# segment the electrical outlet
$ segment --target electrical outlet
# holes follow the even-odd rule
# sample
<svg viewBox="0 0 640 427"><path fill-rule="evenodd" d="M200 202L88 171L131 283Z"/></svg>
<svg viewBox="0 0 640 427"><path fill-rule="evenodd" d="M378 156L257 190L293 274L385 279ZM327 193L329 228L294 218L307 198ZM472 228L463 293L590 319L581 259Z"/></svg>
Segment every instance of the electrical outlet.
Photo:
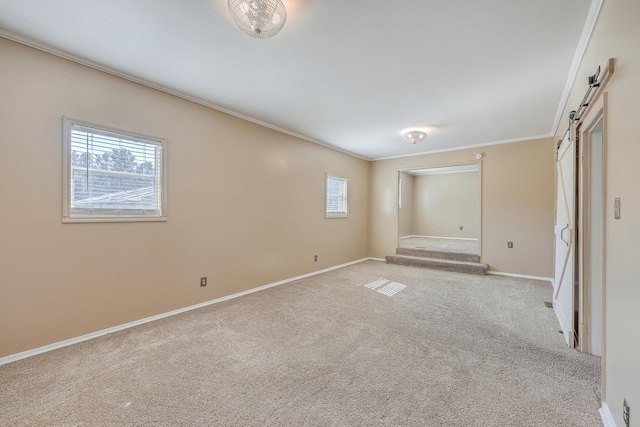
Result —
<svg viewBox="0 0 640 427"><path fill-rule="evenodd" d="M200 286L203 287L207 285L207 277L201 277L200 282Z"/></svg>
<svg viewBox="0 0 640 427"><path fill-rule="evenodd" d="M315 255L314 257L314 261L318 261L318 255Z"/></svg>
<svg viewBox="0 0 640 427"><path fill-rule="evenodd" d="M513 248L513 242L508 242L508 248Z"/></svg>
<svg viewBox="0 0 640 427"><path fill-rule="evenodd" d="M630 407L626 399L624 399L623 404L623 421L625 422L626 426L627 427L631 426L630 425Z"/></svg>

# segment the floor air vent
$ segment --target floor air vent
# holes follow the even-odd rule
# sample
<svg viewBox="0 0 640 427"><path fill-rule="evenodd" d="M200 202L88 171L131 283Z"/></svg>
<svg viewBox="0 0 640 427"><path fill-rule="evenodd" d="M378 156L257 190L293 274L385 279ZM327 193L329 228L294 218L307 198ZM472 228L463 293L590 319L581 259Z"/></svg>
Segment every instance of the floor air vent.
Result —
<svg viewBox="0 0 640 427"><path fill-rule="evenodd" d="M384 279L381 278L364 286L367 288L371 289L375 289L389 282L388 280Z"/></svg>
<svg viewBox="0 0 640 427"><path fill-rule="evenodd" d="M377 291L378 292L388 296L392 296L399 292L405 288L407 286L396 282L392 282Z"/></svg>
<svg viewBox="0 0 640 427"><path fill-rule="evenodd" d="M381 278L373 282L366 284L365 287L372 290L377 290L377 292L381 293L388 296L392 296L406 288L406 285L395 282L390 281L386 279Z"/></svg>

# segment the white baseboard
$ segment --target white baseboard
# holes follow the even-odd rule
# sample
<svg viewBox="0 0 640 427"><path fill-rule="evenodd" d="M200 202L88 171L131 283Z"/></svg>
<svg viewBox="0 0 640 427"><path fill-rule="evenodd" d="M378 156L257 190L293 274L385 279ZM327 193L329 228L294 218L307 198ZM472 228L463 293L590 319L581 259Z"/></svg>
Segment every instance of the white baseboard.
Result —
<svg viewBox="0 0 640 427"><path fill-rule="evenodd" d="M416 238L421 238L440 239L457 240L478 241L478 239L476 238L462 238L450 237L434 236L414 235L408 235L410 236L405 236L399 237L399 239Z"/></svg>
<svg viewBox="0 0 640 427"><path fill-rule="evenodd" d="M600 415L604 425L604 427L616 427L616 425L612 415L606 403L603 403L601 408L599 410Z"/></svg>
<svg viewBox="0 0 640 427"><path fill-rule="evenodd" d="M546 281L550 282L552 285L554 279L549 277L526 275L510 273L494 271L489 270L487 273L489 275L505 276L510 277L521 278L537 280Z"/></svg>
<svg viewBox="0 0 640 427"><path fill-rule="evenodd" d="M373 259L374 258L364 258L361 259L305 274L251 289L223 297L190 306L163 313L124 324L105 329L80 336L33 349L10 355L0 358L0 366L6 364L71 345L96 338L105 335L151 322L161 319L218 303L291 282L345 267L365 261Z"/></svg>
<svg viewBox="0 0 640 427"><path fill-rule="evenodd" d="M387 261L383 258L376 258L370 257L366 259L374 261L386 262Z"/></svg>

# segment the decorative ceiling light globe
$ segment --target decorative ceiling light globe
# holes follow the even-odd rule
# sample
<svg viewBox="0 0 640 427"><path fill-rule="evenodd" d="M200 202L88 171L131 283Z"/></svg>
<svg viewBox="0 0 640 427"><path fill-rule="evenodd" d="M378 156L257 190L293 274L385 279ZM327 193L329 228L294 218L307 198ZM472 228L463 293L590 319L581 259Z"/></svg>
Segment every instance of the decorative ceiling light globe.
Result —
<svg viewBox="0 0 640 427"><path fill-rule="evenodd" d="M418 143L426 139L427 135L427 133L422 131L414 130L410 131L408 131L404 133L404 137L409 143L414 144Z"/></svg>
<svg viewBox="0 0 640 427"><path fill-rule="evenodd" d="M268 38L277 35L284 25L286 20L286 10L284 5L281 0L228 0L228 6L231 16L238 27L245 33L256 38Z"/></svg>

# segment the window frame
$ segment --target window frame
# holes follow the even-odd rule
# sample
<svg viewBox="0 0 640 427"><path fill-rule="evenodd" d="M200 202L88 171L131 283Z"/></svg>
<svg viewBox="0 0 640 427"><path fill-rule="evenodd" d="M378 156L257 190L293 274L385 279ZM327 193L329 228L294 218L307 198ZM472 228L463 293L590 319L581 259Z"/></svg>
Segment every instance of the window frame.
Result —
<svg viewBox="0 0 640 427"><path fill-rule="evenodd" d="M325 176L325 219L342 218L348 218L348 179L346 178L335 175L327 174ZM344 193L342 196L344 208L344 212L334 213L327 212L329 207L327 202L329 197L329 180L335 180L340 181L344 183Z"/></svg>
<svg viewBox="0 0 640 427"><path fill-rule="evenodd" d="M103 125L88 122L63 116L63 208L62 223L85 223L90 222L94 223L107 222L152 222L167 221L167 143L165 139ZM107 134L114 134L130 138L134 140L143 140L157 144L160 148L160 157L161 166L159 170L159 193L160 201L158 214L150 214L143 212L138 213L134 210L130 213L124 213L120 210L110 213L109 209L97 210L92 212L78 213L71 208L72 165L71 159L72 153L72 146L71 137L74 126L85 128L89 130L94 130L98 133Z"/></svg>

